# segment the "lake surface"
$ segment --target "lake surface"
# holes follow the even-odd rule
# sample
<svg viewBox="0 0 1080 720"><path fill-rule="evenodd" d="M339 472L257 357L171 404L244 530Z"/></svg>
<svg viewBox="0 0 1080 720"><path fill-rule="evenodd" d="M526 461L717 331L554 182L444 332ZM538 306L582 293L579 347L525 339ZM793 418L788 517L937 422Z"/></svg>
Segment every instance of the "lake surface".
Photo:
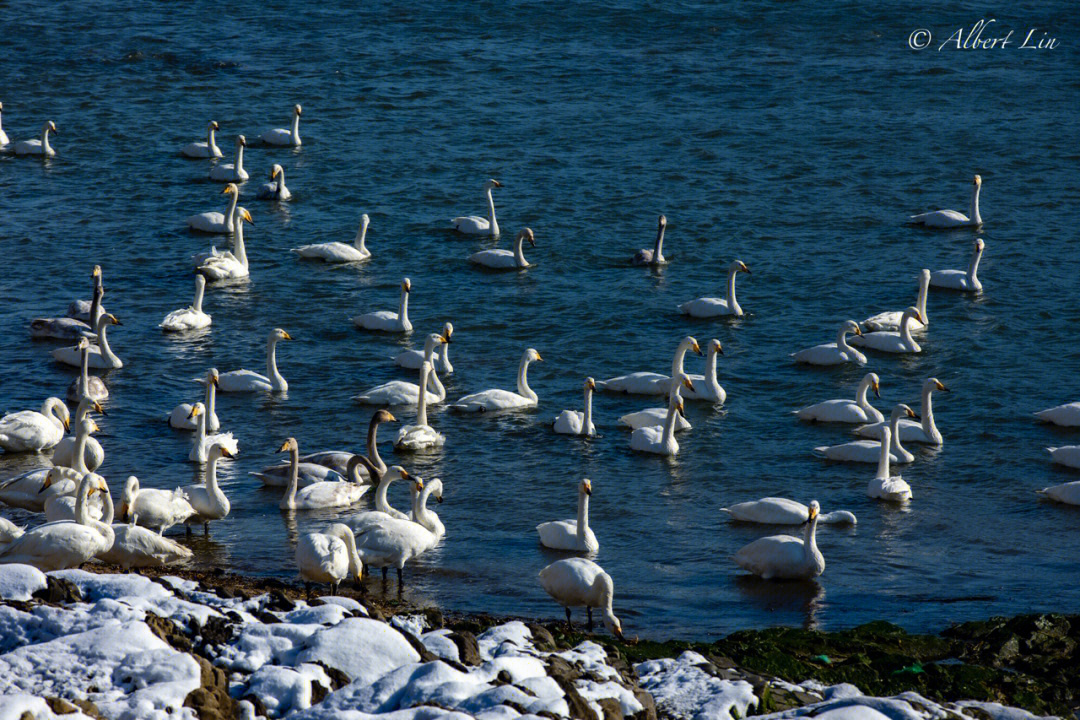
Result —
<svg viewBox="0 0 1080 720"><path fill-rule="evenodd" d="M47 118L58 123L55 161L0 156L0 299L6 340L0 362L0 410L36 409L47 395L62 395L75 372L51 361L52 343L29 339L31 317L62 315L71 299L89 296L92 265L104 267L107 308L125 323L108 334L126 367L107 374L109 416L98 420L113 495L133 473L147 486L171 488L202 477L186 458L191 437L166 426L170 408L202 397L192 380L210 368L264 370L265 338L278 325L295 337L277 352L288 396L219 395L218 414L240 441L241 455L218 473L234 509L208 539L194 538L199 564L294 579L292 540L339 513L280 513L278 497L247 474L273 461L284 437L296 435L302 451L362 447L372 408L354 404L351 395L405 374L391 359L449 321L455 325L449 398L491 387L513 388L518 358L531 345L545 357L528 376L541 401L537 411L469 418L434 408L428 417L448 439L443 452L414 458L392 453L393 425L383 428L380 449L387 461L444 481L446 539L406 574L408 597L448 608L556 618L563 614L536 582L536 572L560 555L540 549L534 525L574 515L578 480L592 478L591 520L628 634L701 637L777 624L842 628L882 617L918 631L988 615L1051 610L1080 612L1080 509L1040 503L1033 490L1080 477L1050 463L1045 447L1080 442L1080 434L1034 423L1032 411L1080 398L1080 287L1077 261L1080 63L1073 37L1051 51L912 51L906 41L914 28L931 28L937 38L984 17L975 2L914 13L896 4L742 4L619 2L554 11L548 3L477 3L468 13L423 0L386 7L240 0L227 7L200 1L177 6L10 4L0 59L4 128L13 140L33 137ZM871 501L864 493L875 466L824 463L811 448L849 440L851 428L802 425L790 411L823 399L850 396L866 369L796 367L788 354L833 339L840 322L914 303L919 268L966 268L975 231L927 231L904 225L906 215L947 206L967 212L971 175L982 174L983 296L930 293L931 328L919 357L870 357L882 382L882 411L901 401L917 406L922 380L935 375L953 390L934 397L943 448L911 446L918 459L901 470L916 495L907 509ZM601 436L588 441L553 434L550 421L563 408L580 409L582 381L640 370L667 372L676 343L687 334L724 343L718 374L729 395L724 409L688 400L689 431L675 460L634 453L616 418L657 400L597 394L593 409ZM242 200L257 222L247 233L251 282L206 292L213 328L194 337L167 337L156 326L167 312L191 303L190 255L209 244L185 228L186 215L224 208L220 185L206 180L209 162L182 159L178 148L203 136L208 119L220 122L219 144L230 162L236 132L249 138ZM777 494L857 513L857 528L818 531L828 568L814 584L766 584L743 576L729 556L775 528L728 525L720 506ZM536 231L529 271L494 274L471 269L465 257L491 243L451 233L449 217L486 212L480 184L491 176L505 184L495 195L504 248L524 225ZM676 313L677 303L722 292L726 266L742 259L754 273L739 277L740 321L692 321ZM288 249L311 242L351 241L363 211L371 214L370 263L338 267L298 260ZM412 278L412 337L358 332L348 319L361 312L395 308L401 277ZM997 20L1001 28L1077 28L1076 6L1046 2ZM286 125L296 102L303 103L302 149L258 148L259 132ZM658 212L667 214L666 267L656 271L628 266L635 249L651 246ZM282 208L253 198L273 163L282 163L295 198ZM0 478L43 461L31 456L0 456ZM390 500L404 508L407 491L395 485ZM3 509L4 517L34 523L25 513Z"/></svg>

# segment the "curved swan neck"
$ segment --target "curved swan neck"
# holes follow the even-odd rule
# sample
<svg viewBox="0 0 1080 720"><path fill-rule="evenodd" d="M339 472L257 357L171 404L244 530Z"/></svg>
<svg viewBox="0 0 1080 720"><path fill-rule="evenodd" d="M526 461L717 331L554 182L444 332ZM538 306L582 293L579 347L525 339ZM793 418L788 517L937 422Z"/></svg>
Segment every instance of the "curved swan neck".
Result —
<svg viewBox="0 0 1080 720"><path fill-rule="evenodd" d="M981 188L981 184L975 184L973 188L970 206L969 217L972 223L977 224L981 224L981 218L979 210L979 196Z"/></svg>
<svg viewBox="0 0 1080 720"><path fill-rule="evenodd" d="M41 136L41 143L44 156L51 153L51 147L49 143L49 135L50 129L47 123L43 128Z"/></svg>
<svg viewBox="0 0 1080 720"><path fill-rule="evenodd" d="M287 189L285 182L285 172L282 167L278 172L277 180L275 188L275 194L279 199L284 195Z"/></svg>
<svg viewBox="0 0 1080 720"><path fill-rule="evenodd" d="M495 206L493 199L493 190L490 186L486 191L486 196L489 212L491 235L496 238L498 237L500 233L496 218Z"/></svg>
<svg viewBox="0 0 1080 720"><path fill-rule="evenodd" d="M377 441L377 429L380 422L374 417L369 426L367 438L367 446L368 456L375 467L378 468L380 473L387 473L387 467L378 452Z"/></svg>
<svg viewBox="0 0 1080 720"><path fill-rule="evenodd" d="M524 234L519 234L515 240L515 247L514 249L515 261L518 267L526 267L528 264L523 253L523 246L525 238Z"/></svg>
<svg viewBox="0 0 1080 720"><path fill-rule="evenodd" d="M983 252L983 248L976 246L969 264L968 273L967 272L969 279L974 280L976 276L979 263Z"/></svg>
<svg viewBox="0 0 1080 720"><path fill-rule="evenodd" d="M913 352L920 352L921 348L912 336L912 326L915 316L905 311L901 319L900 336L902 341L907 348Z"/></svg>
<svg viewBox="0 0 1080 720"><path fill-rule="evenodd" d="M841 327L837 334L836 343L839 350L846 351L851 349L846 340L846 337L849 331L847 327Z"/></svg>
<svg viewBox="0 0 1080 720"><path fill-rule="evenodd" d="M113 500L110 492L107 491L103 493L103 504L104 504L102 517L100 522L107 526L111 526L115 518L115 509Z"/></svg>
<svg viewBox="0 0 1080 720"><path fill-rule="evenodd" d="M665 234L666 224L659 224L654 249L653 259L652 260L653 264L658 264L663 262L662 249Z"/></svg>
<svg viewBox="0 0 1080 720"><path fill-rule="evenodd" d="M197 275L195 293L192 308L198 313L202 313L202 304L204 296L205 286L205 279L203 279L201 275Z"/></svg>
<svg viewBox="0 0 1080 720"><path fill-rule="evenodd" d="M349 571L358 581L361 575L362 563L359 557L355 541L354 533L350 530L347 532L342 532L338 537L345 543L349 556Z"/></svg>
<svg viewBox="0 0 1080 720"><path fill-rule="evenodd" d="M888 479L890 475L890 453L892 445L892 430L888 427L882 427L882 434L876 479Z"/></svg>
<svg viewBox="0 0 1080 720"><path fill-rule="evenodd" d="M816 542L816 527L820 516L816 515L813 519L810 520L805 531L804 538L804 548L806 556L809 561L816 562L820 552L817 547Z"/></svg>
<svg viewBox="0 0 1080 720"><path fill-rule="evenodd" d="M717 373L717 358L718 354L717 347L714 343L709 349L704 379L707 386L714 395L718 395L719 391L719 385Z"/></svg>
<svg viewBox="0 0 1080 720"><path fill-rule="evenodd" d="M865 410L872 407L868 399L868 391L871 386L872 382L870 378L864 377L857 389L856 398L856 402L859 407Z"/></svg>
<svg viewBox="0 0 1080 720"><path fill-rule="evenodd" d="M391 514L392 509L388 503L387 494L389 486L394 479L389 474L385 474L380 480L376 490L376 509L387 514Z"/></svg>
<svg viewBox="0 0 1080 720"><path fill-rule="evenodd" d="M742 311L736 299L736 277L738 273L738 269L733 267L728 270L726 296L727 304L730 311L735 315L741 315Z"/></svg>
<svg viewBox="0 0 1080 720"><path fill-rule="evenodd" d="M587 533L588 529L588 515L589 495L582 487L579 492L576 529L579 540L583 540Z"/></svg>
<svg viewBox="0 0 1080 720"><path fill-rule="evenodd" d="M670 444L674 437L674 432L677 414L677 408L679 400L679 394L673 393L669 403L668 412L663 429L662 442L665 445Z"/></svg>
<svg viewBox="0 0 1080 720"><path fill-rule="evenodd" d="M235 170L238 174L243 170L243 166L244 144L238 143L237 147L237 151L235 165Z"/></svg>
<svg viewBox="0 0 1080 720"><path fill-rule="evenodd" d="M932 401L933 385L928 383L923 389L921 402L922 424L922 428L925 434L930 438L936 440L941 436L936 426L932 408Z"/></svg>
<svg viewBox="0 0 1080 720"><path fill-rule="evenodd" d="M893 411L889 424L892 437L890 445L891 452L895 453L898 459L902 458L906 453L901 443L900 432L899 428L900 422L905 413L902 411Z"/></svg>
<svg viewBox="0 0 1080 720"><path fill-rule="evenodd" d="M216 469L218 461L221 457L220 452L211 452L208 457L205 479L205 485L211 494L217 495L219 491L216 475Z"/></svg>
<svg viewBox="0 0 1080 720"><path fill-rule="evenodd" d="M517 386L518 394L528 398L534 402L538 402L538 396L530 388L527 381L527 371L530 360L527 353L523 357L519 365L517 380Z"/></svg>
<svg viewBox="0 0 1080 720"><path fill-rule="evenodd" d="M443 343L439 350L439 357L441 364L441 369L445 372L452 372L452 367L448 355L448 349L449 343Z"/></svg>
<svg viewBox="0 0 1080 720"><path fill-rule="evenodd" d="M237 220L236 210L238 202L239 192L230 193L230 199L225 213L226 229L229 233L235 231Z"/></svg>
<svg viewBox="0 0 1080 720"><path fill-rule="evenodd" d="M362 253L366 253L367 251L365 243L366 241L366 234L368 227L368 222L363 220L358 228L354 241L354 247ZM283 171L280 181L282 187L284 186Z"/></svg>
<svg viewBox="0 0 1080 720"><path fill-rule="evenodd" d="M109 319L107 315L102 314L98 319L95 329L98 337L98 343L102 356L112 365L117 367L120 363L119 359L111 350L106 335L106 330Z"/></svg>
<svg viewBox="0 0 1080 720"><path fill-rule="evenodd" d="M82 421L87 417L90 408L89 404L91 399L86 395L82 395L81 397L75 413L75 418L76 426L81 425Z"/></svg>
<svg viewBox="0 0 1080 720"><path fill-rule="evenodd" d="M246 253L246 247L244 238L243 221L240 219L238 211L235 214L233 245L233 254L246 270L248 267L248 259Z"/></svg>
<svg viewBox="0 0 1080 720"><path fill-rule="evenodd" d="M84 425L80 424L75 438L73 458L73 469L80 473L90 473L85 461L85 450L89 435Z"/></svg>
<svg viewBox="0 0 1080 720"><path fill-rule="evenodd" d="M426 506L426 501L428 492L427 488L422 492L417 492L414 485L412 496L412 510L413 520L423 526L428 518Z"/></svg>
<svg viewBox="0 0 1080 720"><path fill-rule="evenodd" d="M75 516L76 522L82 525L88 525L90 520L87 505L92 477L90 473L84 471L78 487L75 506ZM134 500L131 504L134 505Z"/></svg>
<svg viewBox="0 0 1080 720"><path fill-rule="evenodd" d="M100 280L100 275L95 278L95 284L92 297L89 318L91 326L95 325L99 318L103 313L101 302L104 290Z"/></svg>
<svg viewBox="0 0 1080 720"><path fill-rule="evenodd" d="M298 487L299 459L298 447L293 447L290 451L290 471L288 484L285 497L285 506L290 509L295 508L295 499Z"/></svg>
<svg viewBox="0 0 1080 720"><path fill-rule="evenodd" d="M291 126L291 139L293 143L297 145L300 144L299 127L300 115L294 111Z"/></svg>
<svg viewBox="0 0 1080 720"><path fill-rule="evenodd" d="M278 370L276 362L276 348L278 341L276 337L272 336L268 341L267 346L267 373L271 381L272 388L276 392L283 392L287 391L288 387L287 383Z"/></svg>
<svg viewBox="0 0 1080 720"><path fill-rule="evenodd" d="M685 356L691 346L684 340L678 347L673 358L672 367L672 375L673 383L675 378L684 373L684 364Z"/></svg>
<svg viewBox="0 0 1080 720"><path fill-rule="evenodd" d="M215 131L214 126L210 123L207 130L207 147L210 154L216 155L218 151L216 144Z"/></svg>
<svg viewBox="0 0 1080 720"><path fill-rule="evenodd" d="M418 391L417 410L417 419L416 424L420 426L424 426L428 425L426 409L426 387L428 383L431 372L431 367L429 363L425 362L421 370L421 380Z"/></svg>

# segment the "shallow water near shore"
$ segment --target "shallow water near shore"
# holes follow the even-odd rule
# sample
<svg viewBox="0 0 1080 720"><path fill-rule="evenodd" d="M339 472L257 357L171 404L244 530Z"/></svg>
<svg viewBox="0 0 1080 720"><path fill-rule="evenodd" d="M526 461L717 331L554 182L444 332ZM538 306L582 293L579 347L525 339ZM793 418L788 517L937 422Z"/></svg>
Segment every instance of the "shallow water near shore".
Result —
<svg viewBox="0 0 1080 720"><path fill-rule="evenodd" d="M482 3L482 23L421 0L381 11L333 1L315 6L239 1L228 19L205 1L168 9L15 5L0 61L4 129L12 140L33 137L47 118L59 125L52 162L0 155L0 246L8 262L0 284L6 342L0 361L0 411L37 407L49 395L62 396L75 373L48 356L55 343L29 340L32 317L62 315L70 299L89 296L91 266L104 267L107 308L124 322L108 335L125 368L107 374L109 415L98 420L114 497L130 473L151 487L174 487L202 477L186 460L190 438L164 423L173 405L202 398L193 381L210 367L264 371L265 335L280 325L296 339L277 350L288 396L218 395L218 415L240 441L240 458L218 469L233 512L205 538L192 538L198 566L292 578L294 536L341 515L334 510L283 515L278 496L247 474L272 462L284 436L296 435L302 451L362 448L371 409L350 396L393 378L411 379L391 359L449 321L455 325L449 398L492 387L512 388L520 352L534 346L545 358L528 372L540 409L479 419L432 408L428 418L448 439L442 452L412 457L391 452L397 425L384 426L380 448L386 461L444 481L446 540L405 572L409 598L454 609L547 617L562 615L536 582L536 572L560 555L539 548L534 525L574 515L577 481L592 478L591 523L602 545L597 559L616 581L616 610L631 635L703 637L777 624L840 629L882 617L918 632L995 614L1080 610L1074 560L1080 552L1080 510L1038 502L1034 490L1080 477L1051 463L1044 447L1080 443L1080 433L1038 425L1031 412L1080 398L1076 232L1080 186L1075 148L1078 56L1070 44L1040 54L910 51L905 41L914 27L954 28L978 21L982 8L964 3L922 19L894 5L798 7L620 2L553 15L548 5ZM946 206L967 212L971 174L983 176L981 298L932 291L923 355L899 359L873 354L867 367L881 375L883 412L899 401L917 407L922 379L935 375L953 391L933 398L943 449L909 445L917 461L899 469L916 495L908 509L879 504L864 495L874 466L829 464L812 457L812 447L850 440L849 428L800 425L790 410L851 393L866 370L796 368L788 354L833 339L839 323L914 302L919 268L966 268L974 233L905 227L905 215ZM641 370L667 372L677 342L687 334L724 343L718 373L729 399L723 410L689 400L681 453L672 461L633 453L616 419L657 399L596 395L593 414L601 436L587 441L552 434L550 421L563 408L580 409L582 380ZM221 123L218 142L230 163L235 133L248 136L242 203L257 222L246 234L252 281L206 292L213 328L190 337L166 337L156 326L168 311L191 303L190 257L210 242L185 230L184 217L225 206L205 162L179 158L180 146L203 137L209 119ZM820 528L826 571L816 582L770 584L743 577L729 558L740 546L777 529L727 524L720 506L776 494L856 513L856 529ZM535 268L510 274L477 273L464 258L491 244L451 233L448 218L485 212L480 184L490 176L505 184L495 195L504 248L526 224L536 231ZM695 321L677 314L679 302L723 291L725 266L737 257L754 271L738 279L742 321ZM362 212L370 213L372 262L339 267L300 261L288 249L311 242L351 241ZM400 278L412 278L411 338L363 333L348 322L357 313L396 307ZM1039 2L1001 26L1077 27L1077 10ZM666 267L655 271L627 266L634 250L651 245L657 213L667 214ZM300 150L258 147L259 132L286 125L295 102L304 104ZM272 163L283 164L295 200L281 207L253 200ZM32 456L0 456L0 479L41 462ZM391 502L405 507L405 487L392 488ZM4 509L2 515L26 524L27 514Z"/></svg>

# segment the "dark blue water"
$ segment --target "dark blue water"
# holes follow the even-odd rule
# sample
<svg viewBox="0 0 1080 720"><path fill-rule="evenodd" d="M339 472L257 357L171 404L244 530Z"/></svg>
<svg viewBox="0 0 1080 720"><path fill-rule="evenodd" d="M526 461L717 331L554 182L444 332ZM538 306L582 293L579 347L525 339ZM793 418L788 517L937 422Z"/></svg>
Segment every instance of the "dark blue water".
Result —
<svg viewBox="0 0 1080 720"><path fill-rule="evenodd" d="M1068 3L1037 2L1022 15L996 17L1001 28L1044 27L1062 39L1054 51L911 51L906 38L917 27L948 34L985 16L976 2L916 10L901 4L741 4L621 2L557 9L545 2L479 3L466 10L418 0L383 9L354 4L238 1L228 6L8 3L0 59L4 128L13 140L34 136L46 118L59 125L54 162L0 156L0 300L6 341L0 363L0 409L24 409L63 392L75 373L50 359L53 343L30 341L26 325L33 316L62 314L72 297L88 297L91 265L104 266L108 308L125 323L109 335L126 367L107 375L109 417L99 419L107 458L101 470L117 495L128 473L150 486L172 487L200 477L186 461L189 439L163 422L169 408L200 393L190 380L210 367L263 369L265 334L278 325L297 338L278 349L288 397L220 396L218 414L241 441L241 457L220 472L234 510L208 540L193 540L200 564L292 577L291 538L334 513L282 515L277 497L246 474L268 463L284 437L295 434L304 450L362 446L370 410L349 400L358 391L404 375L390 359L451 319L455 326L449 396L513 384L518 357L530 345L546 358L529 373L541 401L538 411L476 419L434 409L430 421L448 437L444 452L420 459L392 455L390 427L381 446L386 459L445 482L447 539L408 573L408 596L450 608L558 617L534 577L555 556L539 549L534 524L573 515L577 481L590 476L599 561L616 580L616 609L631 634L700 636L752 626L811 623L834 629L882 617L919 630L992 614L1040 610L1079 611L1080 511L1037 502L1034 489L1080 477L1050 464L1044 446L1080 441L1080 435L1036 425L1030 412L1079 397L1077 250L1079 64L1074 33L1080 13ZM934 293L927 304L932 328L918 358L870 358L882 381L882 410L901 400L917 405L921 380L935 375L954 390L934 403L946 444L901 470L916 494L908 510L875 503L863 494L874 467L824 464L810 449L849 438L846 429L800 425L789 412L811 402L849 395L865 370L795 368L788 353L832 338L840 322L912 303L919 268L966 267L973 231L931 232L903 225L905 215L944 206L967 211L971 174L983 174L983 297ZM247 233L251 283L206 294L212 330L192 339L165 337L156 326L168 311L191 303L190 255L208 244L185 229L185 216L224 206L205 161L183 160L177 151L216 118L227 156L234 136L286 125L292 103L304 103L301 150L248 147L243 202L258 224ZM632 453L616 418L655 401L598 395L593 407L602 436L588 442L552 434L549 421L561 408L580 408L582 378L668 368L675 344L687 334L724 343L719 375L730 396L725 410L688 402L692 430L675 461ZM728 556L769 529L728 526L717 508L772 493L856 512L858 529L819 532L828 567L817 583L770 585L742 579ZM480 184L494 176L504 246L523 225L536 230L535 268L519 274L480 274L464 258L485 244L447 231L450 216L484 212ZM741 322L689 321L674 312L678 302L723 291L723 270L736 257L754 270L740 279ZM308 242L351 241L362 212L370 213L372 261L358 268L299 262L288 249ZM351 328L350 315L396 306L399 280L411 277L413 338L372 335ZM650 246L658 212L668 215L667 267L657 272L626 266L636 248ZM295 199L280 209L252 198L274 162L283 164ZM40 461L26 457L2 457L0 477Z"/></svg>

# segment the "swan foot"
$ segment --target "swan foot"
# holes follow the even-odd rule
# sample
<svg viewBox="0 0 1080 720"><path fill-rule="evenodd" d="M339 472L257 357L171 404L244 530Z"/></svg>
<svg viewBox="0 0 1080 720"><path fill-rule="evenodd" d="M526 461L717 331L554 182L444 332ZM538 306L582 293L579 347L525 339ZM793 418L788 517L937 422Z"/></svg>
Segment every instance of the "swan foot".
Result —
<svg viewBox="0 0 1080 720"><path fill-rule="evenodd" d="M569 607L565 607L567 626L569 632L573 632L573 628L571 620L571 611Z"/></svg>

